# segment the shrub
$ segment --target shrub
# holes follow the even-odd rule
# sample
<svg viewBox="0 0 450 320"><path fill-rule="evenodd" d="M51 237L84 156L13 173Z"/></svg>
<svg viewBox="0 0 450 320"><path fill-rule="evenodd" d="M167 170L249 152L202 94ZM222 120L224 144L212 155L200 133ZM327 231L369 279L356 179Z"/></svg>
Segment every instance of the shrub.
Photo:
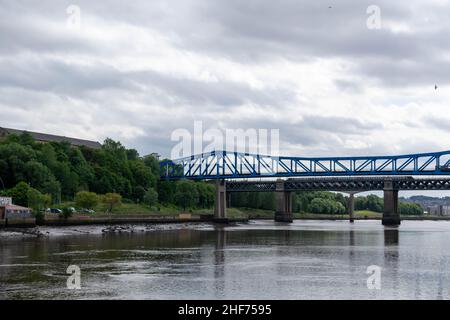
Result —
<svg viewBox="0 0 450 320"><path fill-rule="evenodd" d="M155 189L151 188L145 193L144 198L144 203L149 206L153 206L157 204L158 200L158 194Z"/></svg>
<svg viewBox="0 0 450 320"><path fill-rule="evenodd" d="M113 210L114 206L120 206L122 201L122 198L120 194L114 193L106 193L102 198L102 202L108 207L107 211L111 213Z"/></svg>
<svg viewBox="0 0 450 320"><path fill-rule="evenodd" d="M98 204L99 200L99 199L96 193L85 191L81 191L76 194L75 199L76 205L79 207L88 209L92 209Z"/></svg>

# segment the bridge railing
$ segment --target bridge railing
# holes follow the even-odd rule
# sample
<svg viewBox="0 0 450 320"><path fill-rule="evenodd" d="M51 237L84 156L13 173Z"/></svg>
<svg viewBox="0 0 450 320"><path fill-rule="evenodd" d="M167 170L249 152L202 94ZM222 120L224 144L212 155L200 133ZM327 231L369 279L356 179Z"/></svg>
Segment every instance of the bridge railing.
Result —
<svg viewBox="0 0 450 320"><path fill-rule="evenodd" d="M390 156L344 157L320 157L316 158L290 157L281 156L277 157L262 155L222 151L214 151L175 160L168 160L161 162L161 177L168 179L217 179L240 178L312 176L397 175L450 175L450 151Z"/></svg>

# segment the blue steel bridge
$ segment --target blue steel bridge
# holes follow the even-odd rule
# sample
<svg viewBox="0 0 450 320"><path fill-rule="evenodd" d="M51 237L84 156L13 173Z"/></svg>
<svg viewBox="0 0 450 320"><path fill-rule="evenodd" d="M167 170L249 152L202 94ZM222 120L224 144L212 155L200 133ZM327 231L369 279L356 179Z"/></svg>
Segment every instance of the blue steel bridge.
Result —
<svg viewBox="0 0 450 320"><path fill-rule="evenodd" d="M350 194L348 208L351 222L353 219L354 193L373 190L384 190L384 205L383 224L390 225L396 225L400 223L400 218L398 210L398 190L450 190L450 151L386 156L330 157L300 157L272 156L224 151L213 151L174 160L166 160L161 162L161 178L169 180L189 179L194 180L216 180L216 195L215 216L217 220L226 220L227 193L247 191L251 192L264 191L276 191L276 206L275 221L292 222L292 192L300 190L323 190L347 192ZM263 178L264 183L255 183L253 178ZM270 181L266 178L273 178L277 181ZM425 180L422 176L428 176ZM226 186L228 180L229 187Z"/></svg>
<svg viewBox="0 0 450 320"><path fill-rule="evenodd" d="M276 157L263 155L221 151L212 151L175 160L166 160L161 163L162 178L171 180L188 179L231 179L272 177L270 178L336 176L362 176L385 175L393 176L406 175L414 176L431 175L450 175L450 151L389 156L328 157L309 158L305 157L288 157L284 156Z"/></svg>

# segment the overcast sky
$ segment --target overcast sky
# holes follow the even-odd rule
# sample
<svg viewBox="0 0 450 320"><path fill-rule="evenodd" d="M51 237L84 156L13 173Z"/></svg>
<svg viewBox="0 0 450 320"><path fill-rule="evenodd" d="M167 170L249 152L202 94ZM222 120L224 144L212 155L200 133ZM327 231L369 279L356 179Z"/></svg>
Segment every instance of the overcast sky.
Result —
<svg viewBox="0 0 450 320"><path fill-rule="evenodd" d="M449 1L330 1L177 0L44 1L0 0L0 126L31 130L102 141L109 136L144 154L155 152L168 156L174 143L169 140L173 130L179 128L192 130L194 120L202 120L206 128L280 128L280 152L286 155L319 156L394 154L445 150L450 149L450 51ZM368 29L366 8L373 4L380 7L382 29ZM81 9L80 29L67 26L67 8L73 4Z"/></svg>

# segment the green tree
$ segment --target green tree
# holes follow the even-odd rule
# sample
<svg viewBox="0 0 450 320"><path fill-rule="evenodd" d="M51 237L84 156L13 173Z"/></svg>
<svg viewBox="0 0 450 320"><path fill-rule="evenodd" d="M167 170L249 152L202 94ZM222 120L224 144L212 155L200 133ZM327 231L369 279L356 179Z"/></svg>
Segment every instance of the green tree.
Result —
<svg viewBox="0 0 450 320"><path fill-rule="evenodd" d="M204 208L210 208L214 205L215 191L215 187L212 185L208 183L202 182L197 182L196 185L199 197L198 203L199 207Z"/></svg>
<svg viewBox="0 0 450 320"><path fill-rule="evenodd" d="M194 182L187 180L184 180L177 182L176 187L175 198L176 204L182 207L185 212L187 208L195 207L198 203L199 199L198 191Z"/></svg>
<svg viewBox="0 0 450 320"><path fill-rule="evenodd" d="M88 209L92 209L98 204L99 200L99 198L96 193L92 192L85 191L81 191L76 194L75 199L76 205L79 207Z"/></svg>
<svg viewBox="0 0 450 320"><path fill-rule="evenodd" d="M7 190L6 195L12 198L14 203L23 206L28 206L28 195L29 185L24 182L19 182L14 188Z"/></svg>
<svg viewBox="0 0 450 320"><path fill-rule="evenodd" d="M400 202L399 207L399 211L401 215L423 215L423 209L419 204L406 202Z"/></svg>
<svg viewBox="0 0 450 320"><path fill-rule="evenodd" d="M172 181L161 180L158 184L158 199L160 203L166 204L175 203L175 201L176 183Z"/></svg>
<svg viewBox="0 0 450 320"><path fill-rule="evenodd" d="M152 188L150 188L150 189L146 191L144 198L144 203L149 206L153 206L157 204L158 200L158 194L156 190Z"/></svg>
<svg viewBox="0 0 450 320"><path fill-rule="evenodd" d="M43 212L47 206L48 207L51 203L51 196L48 194L45 195L41 193L37 190L33 188L29 187L27 193L27 197L28 207L32 208L34 216L35 216L38 221L42 221L43 219Z"/></svg>
<svg viewBox="0 0 450 320"><path fill-rule="evenodd" d="M147 192L145 188L141 186L136 186L134 189L133 193L133 197L136 202L139 203L144 201L145 196L146 192Z"/></svg>
<svg viewBox="0 0 450 320"><path fill-rule="evenodd" d="M62 213L60 215L62 218L66 220L73 215L73 211L68 207L64 207L62 210Z"/></svg>
<svg viewBox="0 0 450 320"><path fill-rule="evenodd" d="M122 202L122 198L120 194L114 193L107 193L102 197L102 201L106 206L107 204L107 211L110 213L112 213L114 207L116 206L120 206Z"/></svg>

